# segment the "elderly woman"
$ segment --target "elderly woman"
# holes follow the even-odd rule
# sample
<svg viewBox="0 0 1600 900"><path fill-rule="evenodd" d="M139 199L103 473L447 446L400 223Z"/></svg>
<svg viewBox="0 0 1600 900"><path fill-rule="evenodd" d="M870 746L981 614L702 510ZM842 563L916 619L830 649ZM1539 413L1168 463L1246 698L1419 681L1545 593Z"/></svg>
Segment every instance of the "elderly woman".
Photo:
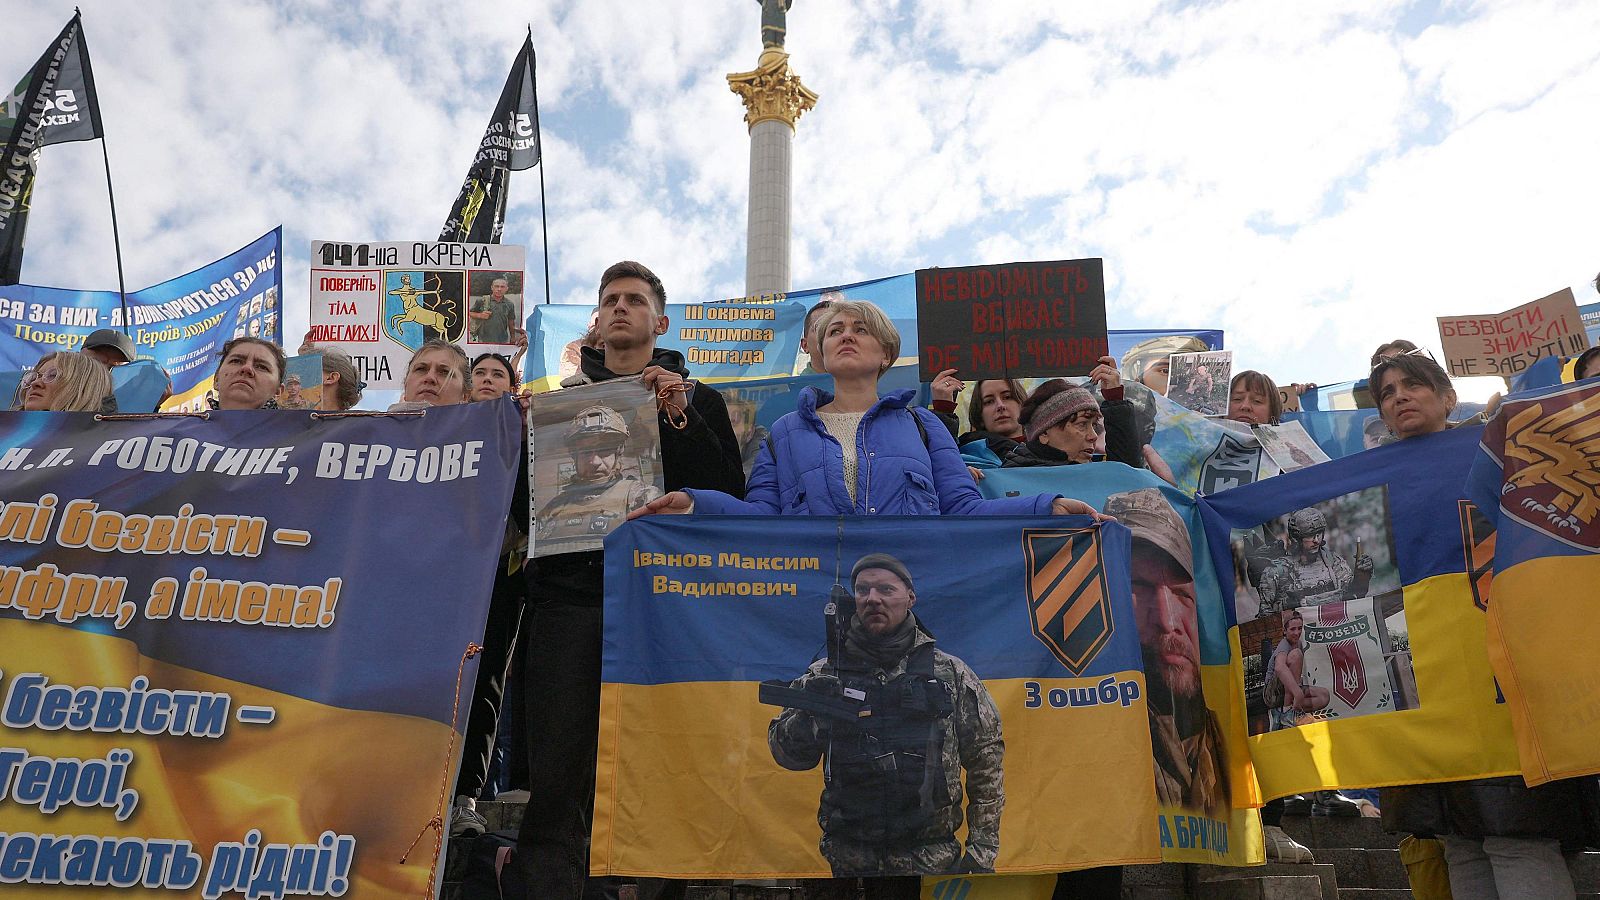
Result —
<svg viewBox="0 0 1600 900"><path fill-rule="evenodd" d="M1081 501L1047 495L986 500L979 495L952 438L932 412L908 405L915 392L906 389L878 397L877 381L898 356L901 336L879 308L865 301L844 301L831 304L819 317L813 335L816 363L834 379L834 395L810 386L802 390L798 409L779 419L758 455L743 502L717 491L691 490L671 492L632 514L701 512L706 513L819 515L957 515L1096 514L1092 507Z"/></svg>
<svg viewBox="0 0 1600 900"><path fill-rule="evenodd" d="M276 407L276 396L285 376L286 358L282 349L272 342L258 338L245 336L232 339L224 345L214 379L216 398L212 403L214 410L251 410Z"/></svg>
<svg viewBox="0 0 1600 900"><path fill-rule="evenodd" d="M18 389L20 402L17 408L29 411L51 411L114 412L113 387L108 368L91 356L61 352L44 355L21 380Z"/></svg>
<svg viewBox="0 0 1600 900"><path fill-rule="evenodd" d="M1124 398L1120 376L1111 357L1105 357L1089 376L1100 388L1104 401L1098 403L1088 389L1057 378L1039 386L1021 407L1018 418L1025 428L1026 441L1012 449L1005 459L1005 467L1053 466L1090 462L1102 457L1138 468L1143 458L1131 403Z"/></svg>
<svg viewBox="0 0 1600 900"><path fill-rule="evenodd" d="M1500 900L1573 898L1576 890L1562 852L1580 850L1584 842L1584 779L1566 779L1528 789L1520 775L1457 782L1384 788L1380 805L1385 829L1439 838L1443 843L1452 892L1455 897ZM1448 418L1458 400L1445 371L1430 357L1406 353L1380 359L1369 379L1382 420L1401 442L1438 433L1451 427Z"/></svg>

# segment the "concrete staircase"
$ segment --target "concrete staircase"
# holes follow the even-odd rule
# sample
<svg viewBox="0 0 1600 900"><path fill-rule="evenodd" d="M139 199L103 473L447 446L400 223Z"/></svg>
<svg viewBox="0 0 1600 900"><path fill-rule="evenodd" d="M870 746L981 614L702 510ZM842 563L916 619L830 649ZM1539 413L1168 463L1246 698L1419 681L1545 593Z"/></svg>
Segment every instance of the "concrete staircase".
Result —
<svg viewBox="0 0 1600 900"><path fill-rule="evenodd" d="M1128 867L1124 876L1123 900L1400 900L1412 897L1398 848L1398 836L1384 833L1376 819L1287 816L1282 824L1286 832L1314 851L1316 865L1271 864L1250 869L1181 864ZM688 889L686 900L806 900L804 889L789 882L768 881L748 884L695 884ZM1600 852L1583 853L1575 866L1579 899L1600 900ZM480 900L463 896L460 887L468 842L453 841L446 862L444 900ZM524 806L510 803L480 803L479 810L489 822L491 831L514 830L520 823Z"/></svg>

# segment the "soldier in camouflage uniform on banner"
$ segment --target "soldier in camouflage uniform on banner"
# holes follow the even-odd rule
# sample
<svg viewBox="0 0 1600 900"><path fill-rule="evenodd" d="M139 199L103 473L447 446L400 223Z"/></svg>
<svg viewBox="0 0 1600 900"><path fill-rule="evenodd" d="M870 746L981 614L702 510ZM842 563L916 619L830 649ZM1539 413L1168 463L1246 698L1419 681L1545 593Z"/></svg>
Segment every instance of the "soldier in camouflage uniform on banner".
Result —
<svg viewBox="0 0 1600 900"><path fill-rule="evenodd" d="M1260 605L1259 615L1272 614L1299 607L1310 607L1336 601L1346 601L1366 596L1374 568L1373 558L1363 553L1354 558L1354 568L1341 557L1326 549L1326 522L1323 513L1313 507L1295 511L1289 518L1287 527L1291 545L1287 554L1277 560L1262 574L1259 587Z"/></svg>
<svg viewBox="0 0 1600 900"><path fill-rule="evenodd" d="M609 407L596 405L584 408L574 417L565 439L572 452L575 469L574 480L542 508L537 517L536 540L540 542L585 537L605 536L631 512L659 496L659 490L631 475L624 475L621 468L622 452L630 433L622 416Z"/></svg>
<svg viewBox="0 0 1600 900"><path fill-rule="evenodd" d="M838 659L820 659L789 686L836 704L862 697L872 716L828 715L786 707L769 725L769 745L776 762L788 770L805 771L823 764L824 786L817 818L822 830L820 850L836 876L915 875L992 872L998 852L1000 818L1004 802L1002 766L1004 749L999 712L987 688L966 663L938 648L910 610L916 599L910 572L893 556L876 552L860 558L851 573L856 608L842 637ZM963 822L961 770L966 769L966 847L955 835Z"/></svg>

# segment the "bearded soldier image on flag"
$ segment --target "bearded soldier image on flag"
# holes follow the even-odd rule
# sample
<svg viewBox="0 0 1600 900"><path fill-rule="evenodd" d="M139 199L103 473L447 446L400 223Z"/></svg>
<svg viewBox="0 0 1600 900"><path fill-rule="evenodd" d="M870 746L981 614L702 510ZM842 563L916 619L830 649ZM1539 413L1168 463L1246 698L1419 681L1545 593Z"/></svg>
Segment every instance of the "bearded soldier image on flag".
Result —
<svg viewBox="0 0 1600 900"><path fill-rule="evenodd" d="M610 407L596 405L584 408L573 419L566 436L566 442L572 453L575 475L573 481L545 505L537 515L536 540L542 542L576 538L603 537L624 520L629 513L661 495L658 488L622 471L623 450L629 434L624 418Z"/></svg>
<svg viewBox="0 0 1600 900"><path fill-rule="evenodd" d="M1312 507L1295 511L1289 518L1287 528L1290 541L1288 553L1277 560L1262 574L1259 589L1261 615L1366 596L1374 569L1373 557L1358 552L1353 566L1326 548L1327 523L1322 512Z"/></svg>
<svg viewBox="0 0 1600 900"><path fill-rule="evenodd" d="M837 635L830 635L830 653L792 683L765 682L761 702L786 707L769 725L768 741L774 760L785 769L804 771L823 765L823 789L817 818L822 830L820 850L836 876L917 875L992 872L998 852L1000 816L1004 803L1002 762L1004 749L999 713L987 688L966 663L941 649L910 609L917 599L910 572L899 559L881 552L862 556L850 573L854 602L836 586ZM955 833L966 820L966 847ZM963 769L967 804L963 813Z"/></svg>

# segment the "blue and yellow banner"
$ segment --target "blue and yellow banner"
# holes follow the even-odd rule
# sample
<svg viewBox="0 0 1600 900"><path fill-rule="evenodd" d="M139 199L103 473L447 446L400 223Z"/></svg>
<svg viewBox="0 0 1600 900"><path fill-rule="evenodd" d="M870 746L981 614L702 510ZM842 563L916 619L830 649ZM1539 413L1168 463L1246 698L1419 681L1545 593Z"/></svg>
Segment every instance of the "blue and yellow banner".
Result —
<svg viewBox="0 0 1600 900"><path fill-rule="evenodd" d="M682 352L694 377L713 383L727 383L812 373L807 356L799 351L806 311L821 301L868 301L881 308L901 336L901 355L894 365L916 365L917 357L916 283L913 274L902 274L848 284L710 302L666 305L670 328L658 338L657 347ZM536 305L526 321L530 347L524 364L524 381L537 391L554 389L561 379L577 371L579 346L595 320L596 306L588 304ZM1217 329L1111 330L1108 335L1109 353L1119 359L1144 341L1170 335L1194 337L1210 349L1223 349L1223 332Z"/></svg>
<svg viewBox="0 0 1600 900"><path fill-rule="evenodd" d="M1113 516L1130 529L1133 538L1131 596L1148 690L1151 734L1159 804L1158 831L1163 860L1228 865L1260 864L1263 854L1255 779L1247 749L1239 649L1232 636L1233 617L1220 585L1231 569L1215 565L1196 500L1148 472L1113 462L1074 465L985 470L979 490L988 498L1051 492L1078 498Z"/></svg>
<svg viewBox="0 0 1600 900"><path fill-rule="evenodd" d="M1160 859L1145 684L1129 593L1130 531L1083 517L1011 518L769 517L653 517L628 524L607 537L605 640L591 873L694 878L1041 872Z"/></svg>
<svg viewBox="0 0 1600 900"><path fill-rule="evenodd" d="M458 672L469 699L475 663L462 661L469 642L480 641L521 445L518 408L509 400L396 417L250 411L108 422L86 413L0 413L0 820L0 880L7 896L57 897L118 888L136 896L426 896L440 836L423 828L443 807L456 737Z"/></svg>
<svg viewBox="0 0 1600 900"><path fill-rule="evenodd" d="M281 285L281 228L276 228L239 250L191 272L126 295L127 317L126 330L140 358L154 359L172 379L172 397L165 406L168 411L202 411L222 345L235 336L250 335L282 344ZM101 328L124 329L122 299L116 291L89 291L22 285L0 286L0 370L31 368L42 355L57 351L77 352L90 333Z"/></svg>
<svg viewBox="0 0 1600 900"><path fill-rule="evenodd" d="M1242 655L1250 750L1263 794L1268 798L1326 788L1361 788L1506 775L1520 771L1509 717L1488 664L1485 615L1495 536L1491 524L1467 498L1464 488L1482 428L1464 427L1399 442L1201 499L1212 555L1233 611Z"/></svg>
<svg viewBox="0 0 1600 900"><path fill-rule="evenodd" d="M1484 431L1480 451L1472 469L1471 496L1495 535L1475 561L1480 566L1492 558L1492 572L1479 575L1488 603L1488 656L1513 721L1522 774L1529 785L1600 772L1600 746L1594 741L1600 719L1600 680L1588 664L1600 643L1600 627L1594 614L1600 565L1600 380L1591 379L1571 385L1508 397Z"/></svg>

